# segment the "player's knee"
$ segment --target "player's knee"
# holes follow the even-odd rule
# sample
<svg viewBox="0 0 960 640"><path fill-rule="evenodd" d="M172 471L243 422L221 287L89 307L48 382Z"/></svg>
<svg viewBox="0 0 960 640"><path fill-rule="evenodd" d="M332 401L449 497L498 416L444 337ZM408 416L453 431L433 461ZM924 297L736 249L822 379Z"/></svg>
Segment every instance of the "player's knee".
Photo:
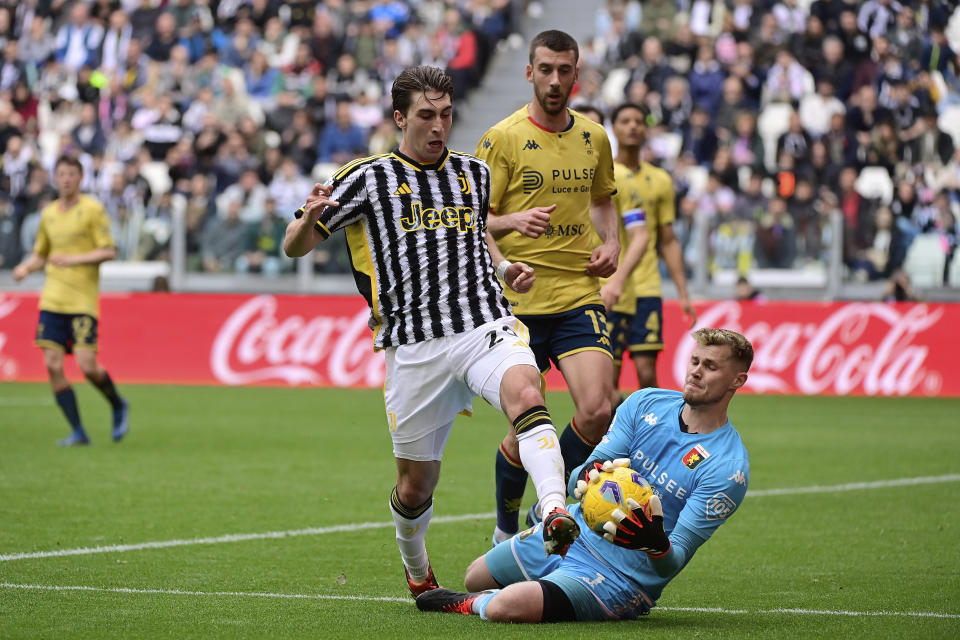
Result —
<svg viewBox="0 0 960 640"><path fill-rule="evenodd" d="M96 364L80 363L78 361L78 367L87 380L93 383L96 383L100 381L102 377L99 368Z"/></svg>
<svg viewBox="0 0 960 640"><path fill-rule="evenodd" d="M497 588L500 586L492 577L485 560L485 556L481 556L473 561L467 569L464 582L467 591L476 592L492 588Z"/></svg>
<svg viewBox="0 0 960 640"><path fill-rule="evenodd" d="M421 506L431 498L432 494L432 488L427 483L419 482L412 478L401 478L398 482L396 488L396 494L402 505L411 509L415 509Z"/></svg>
<svg viewBox="0 0 960 640"><path fill-rule="evenodd" d="M484 610L484 614L487 620L497 622L519 623L526 622L538 622L540 619L534 619L527 607L522 604L517 602L507 593L501 592L493 597L489 602Z"/></svg>
<svg viewBox="0 0 960 640"><path fill-rule="evenodd" d="M597 396L592 402L586 403L580 409L582 420L578 419L578 425L585 434L591 437L596 436L597 439L605 433L610 423L612 415L612 398L608 396Z"/></svg>
<svg viewBox="0 0 960 640"><path fill-rule="evenodd" d="M527 384L517 390L517 400L518 406L523 407L524 411L534 407L545 405L545 400L541 392L538 384Z"/></svg>

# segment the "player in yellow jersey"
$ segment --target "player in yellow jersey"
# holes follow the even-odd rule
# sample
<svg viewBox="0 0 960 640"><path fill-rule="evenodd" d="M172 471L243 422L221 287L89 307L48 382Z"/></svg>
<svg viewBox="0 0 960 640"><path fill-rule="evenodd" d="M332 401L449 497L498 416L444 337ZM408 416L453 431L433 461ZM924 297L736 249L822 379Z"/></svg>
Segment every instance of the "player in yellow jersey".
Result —
<svg viewBox="0 0 960 640"><path fill-rule="evenodd" d="M41 348L55 398L71 426L71 434L57 443L62 446L86 445L90 442L81 421L74 392L64 372L65 354L73 353L79 368L90 382L106 397L112 408L112 439L118 442L128 431L128 404L118 393L108 373L97 363L99 264L116 256L108 215L97 200L80 192L82 166L74 157L63 156L56 161L54 178L60 197L43 209L33 253L13 269L13 278L19 282L30 273L46 267L46 278L40 300L36 344Z"/></svg>
<svg viewBox="0 0 960 640"><path fill-rule="evenodd" d="M621 232L630 238L617 271L603 286L601 292L608 314L615 367L611 400L616 404L620 400L618 388L623 356L628 352L636 368L640 388L657 387L656 366L658 354L663 349L661 284L657 251L658 247L677 289L683 311L690 320L691 329L696 321L696 315L689 298L681 247L672 227L675 216L675 194L672 179L666 171L640 159L640 151L645 139L648 111L641 105L626 102L612 112L612 126L619 145L615 165L617 192L613 200L621 217ZM638 247L646 244L646 251Z"/></svg>
<svg viewBox="0 0 960 640"><path fill-rule="evenodd" d="M487 162L491 170L491 191L488 227L508 261L521 261L533 267L537 278L530 292L522 297L507 293L515 314L530 330L530 343L542 372L555 363L565 378L577 410L559 440L566 470L580 466L610 425L612 360L599 280L615 272L619 251L618 220L611 198L615 191L611 148L604 128L566 106L577 78L578 44L565 32L553 30L538 34L531 42L526 77L533 86L534 100L489 129L478 144L476 155ZM515 436L510 430L498 449L496 467L497 527L494 533L495 545L518 531L519 508L527 477L520 464Z"/></svg>

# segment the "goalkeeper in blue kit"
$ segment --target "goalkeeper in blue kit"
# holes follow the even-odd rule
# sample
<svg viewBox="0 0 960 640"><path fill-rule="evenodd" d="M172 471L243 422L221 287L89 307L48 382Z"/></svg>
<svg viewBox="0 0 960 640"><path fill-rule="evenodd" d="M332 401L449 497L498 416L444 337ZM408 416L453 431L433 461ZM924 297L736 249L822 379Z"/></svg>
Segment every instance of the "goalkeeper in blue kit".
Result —
<svg viewBox="0 0 960 640"><path fill-rule="evenodd" d="M436 588L417 597L419 610L481 615L486 620L506 622L545 622L632 619L650 612L665 587L691 559L696 551L739 506L746 494L749 477L748 453L726 413L734 393L745 384L753 356L752 344L741 334L725 329L699 329L692 334L696 343L686 370L683 392L649 388L635 392L618 409L612 426L584 464L571 473L567 491L578 499L602 469L626 465L642 475L655 490L646 508L630 500L627 514L617 509L599 534L585 524L578 503L569 508L583 532L563 555L545 556L538 532L540 524L521 533L476 559L466 571L467 594Z"/></svg>

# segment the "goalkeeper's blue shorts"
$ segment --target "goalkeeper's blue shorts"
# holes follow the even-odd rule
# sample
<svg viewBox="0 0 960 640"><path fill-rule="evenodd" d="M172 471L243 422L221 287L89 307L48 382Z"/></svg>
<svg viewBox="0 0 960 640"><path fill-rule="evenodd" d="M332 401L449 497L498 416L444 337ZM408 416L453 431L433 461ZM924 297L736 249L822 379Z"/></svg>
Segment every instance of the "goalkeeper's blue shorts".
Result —
<svg viewBox="0 0 960 640"><path fill-rule="evenodd" d="M543 547L541 523L496 546L485 555L486 564L493 578L503 586L523 581L544 579L558 585L569 598L578 621L603 621L623 619L634 619L649 612L653 602L635 583L595 554L579 539L573 543L565 557L554 555L546 556ZM581 535L591 535L586 531Z"/></svg>

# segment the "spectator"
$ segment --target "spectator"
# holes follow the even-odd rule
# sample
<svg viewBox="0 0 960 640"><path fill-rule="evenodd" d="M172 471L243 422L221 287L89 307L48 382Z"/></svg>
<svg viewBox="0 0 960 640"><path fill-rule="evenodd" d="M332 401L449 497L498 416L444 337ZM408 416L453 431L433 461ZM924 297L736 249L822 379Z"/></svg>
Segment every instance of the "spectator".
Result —
<svg viewBox="0 0 960 640"><path fill-rule="evenodd" d="M247 226L240 218L240 211L243 203L239 200L231 199L226 204L226 208L221 215L216 216L207 223L203 231L201 245L203 271L210 273L230 272L234 271L237 260L244 251L247 232Z"/></svg>
<svg viewBox="0 0 960 640"><path fill-rule="evenodd" d="M261 183L257 171L251 168L243 171L238 182L227 187L217 199L218 216L223 217L233 210L232 203L239 203L238 216L243 223L258 223L264 215L264 204L269 195L267 187ZM302 202L297 205L299 207Z"/></svg>
<svg viewBox="0 0 960 640"><path fill-rule="evenodd" d="M834 87L831 79L824 77L817 84L817 89L816 93L807 94L801 99L799 109L799 119L804 130L813 138L822 138L830 129L830 122L834 114L846 115L846 109L843 104L834 94Z"/></svg>
<svg viewBox="0 0 960 640"><path fill-rule="evenodd" d="M811 136L805 131L800 116L795 110L789 114L787 131L778 138L777 145L777 154L779 158L784 153L791 156L795 160L795 164L801 164L806 163L809 157L809 151L812 141Z"/></svg>
<svg viewBox="0 0 960 640"><path fill-rule="evenodd" d="M738 167L748 166L755 172L760 172L764 170L764 159L765 153L763 141L756 129L756 117L751 111L742 111L737 115L734 135L726 142L731 152L731 159L734 165Z"/></svg>
<svg viewBox="0 0 960 640"><path fill-rule="evenodd" d="M724 141L729 141L735 133L735 124L739 113L745 111L752 111L754 107L745 97L743 89L743 82L739 77L731 75L723 81L721 97L716 110L713 121L718 137Z"/></svg>
<svg viewBox="0 0 960 640"><path fill-rule="evenodd" d="M49 30L47 20L35 14L29 24L29 33L20 39L19 52L20 59L34 68L41 67L54 55L57 49L56 39Z"/></svg>
<svg viewBox="0 0 960 640"><path fill-rule="evenodd" d="M61 27L57 35L55 55L57 60L63 63L66 68L75 72L83 66L95 66L104 30L90 18L87 5L79 1L70 7L70 17L68 22Z"/></svg>
<svg viewBox="0 0 960 640"><path fill-rule="evenodd" d="M98 119L96 108L93 104L83 104L80 111L80 120L71 133L73 140L84 153L102 155L106 148L106 137Z"/></svg>
<svg viewBox="0 0 960 640"><path fill-rule="evenodd" d="M100 52L100 68L107 73L117 71L121 66L123 61L127 59L128 53L133 36L133 28L128 21L126 12L121 9L117 9L110 13L109 22L109 27L104 35Z"/></svg>
<svg viewBox="0 0 960 640"><path fill-rule="evenodd" d="M313 182L302 174L294 159L288 157L283 159L279 170L269 185L269 198L273 199L278 210L284 215L297 210L306 200L313 186Z"/></svg>
<svg viewBox="0 0 960 640"><path fill-rule="evenodd" d="M812 75L798 63L791 52L785 48L780 48L776 55L775 63L769 69L764 87L764 102L778 102L797 103L813 86Z"/></svg>
<svg viewBox="0 0 960 640"><path fill-rule="evenodd" d="M241 273L261 273L266 276L275 277L284 271L290 262L286 257L282 249L286 223L278 214L276 202L273 198L269 197L264 202L265 209L261 220L248 225L244 242L244 251L237 259L237 271Z"/></svg>
<svg viewBox="0 0 960 640"><path fill-rule="evenodd" d="M792 268L797 253L796 234L794 222L787 210L787 205L784 199L778 197L771 200L768 211L759 221L756 233L754 249L757 266L761 268L776 268L785 269Z"/></svg>
<svg viewBox="0 0 960 640"><path fill-rule="evenodd" d="M713 48L704 44L699 48L696 61L689 75L691 97L695 105L702 107L712 116L716 114L721 98L725 75L719 64L715 58Z"/></svg>
<svg viewBox="0 0 960 640"><path fill-rule="evenodd" d="M706 166L710 163L716 151L718 144L717 137L710 124L710 115L704 108L697 106L692 110L689 122L683 133L681 152L691 152L698 164Z"/></svg>
<svg viewBox="0 0 960 640"><path fill-rule="evenodd" d="M15 215L14 204L12 200L5 195L0 195L0 269L10 269L21 261L23 254L20 243L19 225Z"/></svg>
<svg viewBox="0 0 960 640"><path fill-rule="evenodd" d="M361 128L352 122L350 116L350 102L346 100L337 100L335 119L328 123L322 132L317 151L318 161L342 165L350 160L365 154L367 149L365 136Z"/></svg>

